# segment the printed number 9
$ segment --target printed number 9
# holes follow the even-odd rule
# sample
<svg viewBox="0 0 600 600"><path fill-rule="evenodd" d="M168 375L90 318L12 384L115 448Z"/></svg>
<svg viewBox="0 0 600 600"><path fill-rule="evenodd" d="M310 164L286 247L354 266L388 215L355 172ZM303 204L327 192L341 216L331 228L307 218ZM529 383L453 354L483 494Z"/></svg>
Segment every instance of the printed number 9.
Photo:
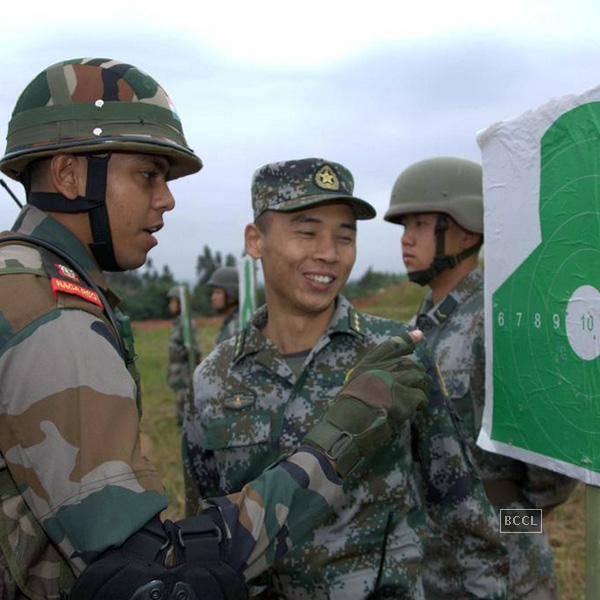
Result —
<svg viewBox="0 0 600 600"><path fill-rule="evenodd" d="M555 329L559 329L560 325L560 317L558 314L554 314L553 317L553 321L554 327Z"/></svg>

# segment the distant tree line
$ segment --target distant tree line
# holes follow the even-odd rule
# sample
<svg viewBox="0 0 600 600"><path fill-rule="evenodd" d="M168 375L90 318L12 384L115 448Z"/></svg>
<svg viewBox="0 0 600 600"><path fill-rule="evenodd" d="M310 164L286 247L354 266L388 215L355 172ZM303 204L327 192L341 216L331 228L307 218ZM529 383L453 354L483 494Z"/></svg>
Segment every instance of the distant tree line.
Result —
<svg viewBox="0 0 600 600"><path fill-rule="evenodd" d="M383 289L393 284L399 283L406 279L406 275L386 272L374 271L370 265L367 270L359 279L349 281L346 285L343 291L344 295L351 300L357 298L369 297L374 295Z"/></svg>
<svg viewBox="0 0 600 600"><path fill-rule="evenodd" d="M152 259L148 259L144 267L132 271L105 273L107 279L112 289L121 297L121 309L128 314L132 320L164 319L169 317L167 293L177 283L169 266L165 265L160 273L154 265ZM191 304L193 313L208 317L213 314L210 302L210 290L206 284L213 272L221 266L236 266L236 257L230 253L224 256L220 251L214 252L209 246L205 245L201 254L196 259L196 279L191 290Z"/></svg>
<svg viewBox="0 0 600 600"><path fill-rule="evenodd" d="M159 273L150 258L144 267L138 270L105 274L111 287L120 297L122 301L121 308L134 320L163 319L170 318L167 296L170 289L177 283L169 266L165 265ZM210 302L210 290L206 284L215 270L222 266L236 266L237 260L233 254L224 254L219 251L215 252L206 244L197 258L195 270L196 279L191 289L191 305L194 315L209 316L214 314ZM384 288L405 279L405 275L375 271L370 267L359 279L350 281L345 287L343 293L350 299L372 296ZM264 289L258 288L258 305L264 303Z"/></svg>

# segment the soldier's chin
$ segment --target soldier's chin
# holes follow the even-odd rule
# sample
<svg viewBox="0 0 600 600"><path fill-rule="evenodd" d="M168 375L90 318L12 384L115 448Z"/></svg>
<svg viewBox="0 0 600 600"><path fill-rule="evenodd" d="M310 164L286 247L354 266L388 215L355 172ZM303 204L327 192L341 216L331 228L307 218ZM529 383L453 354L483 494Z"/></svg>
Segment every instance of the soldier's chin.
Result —
<svg viewBox="0 0 600 600"><path fill-rule="evenodd" d="M311 298L302 303L304 308L307 313L315 314L319 314L328 310L331 308L332 304L334 304L337 294L333 294L326 297L321 297L317 299Z"/></svg>
<svg viewBox="0 0 600 600"><path fill-rule="evenodd" d="M127 254L116 251L115 256L116 262L121 270L131 270L136 269L144 265L146 261L148 253L131 253Z"/></svg>

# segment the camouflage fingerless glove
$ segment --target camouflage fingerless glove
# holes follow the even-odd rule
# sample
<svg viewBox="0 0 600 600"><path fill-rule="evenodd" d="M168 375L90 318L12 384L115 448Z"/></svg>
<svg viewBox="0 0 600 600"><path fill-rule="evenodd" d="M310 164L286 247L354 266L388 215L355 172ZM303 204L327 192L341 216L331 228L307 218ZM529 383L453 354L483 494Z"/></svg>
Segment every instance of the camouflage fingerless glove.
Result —
<svg viewBox="0 0 600 600"><path fill-rule="evenodd" d="M402 338L392 338L364 357L350 374L349 380L340 392L321 420L307 434L305 442L323 451L329 459L333 461L339 474L344 478L361 466L364 461L389 442L395 428L399 427L414 415L415 411L423 407L427 401L427 393L431 385L431 380L420 363L406 357L414 348L413 344ZM386 370L375 368L378 363L385 366ZM363 370L366 361L371 369ZM376 352L377 362L372 358Z"/></svg>

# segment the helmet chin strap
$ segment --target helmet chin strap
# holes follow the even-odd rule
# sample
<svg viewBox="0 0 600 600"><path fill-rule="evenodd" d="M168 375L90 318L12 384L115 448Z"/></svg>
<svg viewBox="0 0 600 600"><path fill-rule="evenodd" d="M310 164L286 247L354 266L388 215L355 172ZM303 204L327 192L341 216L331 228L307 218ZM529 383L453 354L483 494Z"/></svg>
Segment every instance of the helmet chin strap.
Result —
<svg viewBox="0 0 600 600"><path fill-rule="evenodd" d="M87 212L89 220L93 241L89 246L100 268L106 271L120 271L124 270L118 265L115 257L106 202L107 173L109 154L87 156L87 176L85 197L79 196L72 201L61 194L53 192L32 192L27 189L27 202L32 205L45 211L67 213L76 213Z"/></svg>
<svg viewBox="0 0 600 600"><path fill-rule="evenodd" d="M444 214L440 214L437 218L435 229L436 249L436 253L434 259L428 268L408 273L408 277L410 281L422 286L428 285L435 277L444 271L455 267L466 258L478 252L481 244L477 244L453 256L445 254L445 234L448 227L448 217Z"/></svg>

